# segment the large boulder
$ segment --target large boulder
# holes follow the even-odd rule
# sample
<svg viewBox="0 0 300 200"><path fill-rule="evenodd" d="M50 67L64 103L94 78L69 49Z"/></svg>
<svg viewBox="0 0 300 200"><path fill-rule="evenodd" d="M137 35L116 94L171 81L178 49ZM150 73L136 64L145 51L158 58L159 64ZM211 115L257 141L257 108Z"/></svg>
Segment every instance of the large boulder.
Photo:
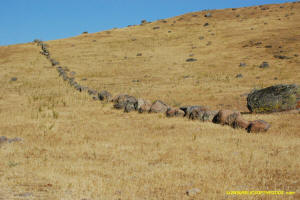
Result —
<svg viewBox="0 0 300 200"><path fill-rule="evenodd" d="M159 100L156 100L152 105L149 112L152 113L165 113L169 107L168 105L163 102Z"/></svg>
<svg viewBox="0 0 300 200"><path fill-rule="evenodd" d="M240 112L236 111L228 110L220 110L214 118L213 121L215 123L223 125L228 125L232 126L234 122L235 122L237 118L241 116Z"/></svg>
<svg viewBox="0 0 300 200"><path fill-rule="evenodd" d="M300 86L298 85L293 84L287 85L279 84L281 85L277 85L269 87L259 90L254 90L248 95L247 100L247 105L248 109L252 112L259 113L263 113L276 112L296 109L300 107Z"/></svg>
<svg viewBox="0 0 300 200"><path fill-rule="evenodd" d="M257 120L250 122L250 124L247 129L248 132L250 133L254 132L255 133L261 132L265 132L269 129L271 125L268 123L262 120Z"/></svg>

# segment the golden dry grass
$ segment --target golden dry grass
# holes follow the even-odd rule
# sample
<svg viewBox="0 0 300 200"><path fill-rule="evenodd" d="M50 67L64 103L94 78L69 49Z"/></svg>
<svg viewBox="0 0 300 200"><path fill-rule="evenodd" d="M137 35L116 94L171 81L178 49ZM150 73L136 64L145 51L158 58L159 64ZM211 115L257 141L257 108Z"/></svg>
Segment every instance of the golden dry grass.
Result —
<svg viewBox="0 0 300 200"><path fill-rule="evenodd" d="M0 147L0 199L23 199L22 194L29 192L27 199L245 199L299 199L299 153L300 119L299 114L281 113L265 115L244 115L248 119L262 119L271 123L272 127L266 134L248 134L244 131L209 123L203 123L180 118L168 119L162 114L151 114L125 113L112 109L112 105L93 100L86 94L75 91L59 78L56 71L39 52L40 48L30 43L0 47L0 134L9 137L20 137L25 140L20 143L5 144ZM82 35L72 38L48 42L52 56L73 71L77 72L76 79L87 78L82 84L100 90L106 89L114 94L123 93L152 100L160 99L173 106L200 104L209 106L214 109L227 108L247 111L245 97L240 96L255 87L259 88L281 83L300 83L300 57L293 56L300 53L300 3L277 5L266 5L268 11L257 7L211 11L213 18L203 18L204 12L198 12L167 19L167 23L159 21L144 25ZM228 190L281 190L298 192L290 196L225 196ZM193 197L186 196L186 191L192 188L198 188L202 191ZM267 60L271 66L266 69L261 69L256 66ZM280 60L272 56L280 54L293 58ZM198 61L189 63L185 61L192 54ZM241 79L234 78L239 72L245 76ZM247 66L243 68L239 67L239 62L246 62ZM19 77L16 82L9 81L12 76ZM208 27L202 27L205 22L210 23ZM199 36L204 36L204 40L199 40ZM252 45L260 41L262 45ZM143 53L137 58L136 53ZM160 29L152 30L159 25ZM206 46L210 40L212 45ZM272 48L264 47L272 44Z"/></svg>

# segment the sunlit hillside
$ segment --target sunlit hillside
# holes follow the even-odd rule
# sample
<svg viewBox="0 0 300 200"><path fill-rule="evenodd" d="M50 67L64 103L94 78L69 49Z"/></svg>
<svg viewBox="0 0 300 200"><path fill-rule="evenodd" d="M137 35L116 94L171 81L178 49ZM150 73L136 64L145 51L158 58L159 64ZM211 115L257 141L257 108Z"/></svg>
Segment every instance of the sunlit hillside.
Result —
<svg viewBox="0 0 300 200"><path fill-rule="evenodd" d="M23 138L20 142L0 143L0 199L76 199L80 200L113 199L261 199L300 199L300 168L299 164L300 138L299 112L288 112L268 114L249 114L246 105L246 96L252 89L287 83L300 84L300 2L252 7L196 12L153 22L95 33L88 33L70 38L46 42L53 57L75 74L78 83L100 91L105 89L115 95L122 93L153 101L159 99L173 107L188 105L205 105L215 110L222 109L238 110L244 113L243 117L249 120L262 119L270 123L271 127L266 133L250 134L243 130L206 122L194 121L183 118L168 118L163 114L127 113L113 109L113 104L94 100L85 92L76 91L60 78L56 70L40 52L40 47L33 43L5 46L0 46L0 136ZM225 192L233 190L275 190L297 192L291 195L272 196L268 195L228 196ZM268 62L269 68L258 67L264 62Z"/></svg>

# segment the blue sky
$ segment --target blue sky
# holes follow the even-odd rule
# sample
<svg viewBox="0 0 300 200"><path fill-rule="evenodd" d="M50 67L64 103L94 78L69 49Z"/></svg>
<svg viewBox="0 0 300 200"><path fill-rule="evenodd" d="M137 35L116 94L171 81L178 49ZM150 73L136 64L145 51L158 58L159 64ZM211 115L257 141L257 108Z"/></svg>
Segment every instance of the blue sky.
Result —
<svg viewBox="0 0 300 200"><path fill-rule="evenodd" d="M128 25L139 24L142 19L149 21L154 21L160 19L171 17L194 11L198 11L206 9L217 9L258 5L264 4L289 2L286 0L211 0L207 1L197 0L0 0L0 46L5 45L30 42L36 38L44 40L44 41L70 37L78 35L84 31L93 32L97 32L114 28L126 27Z"/></svg>

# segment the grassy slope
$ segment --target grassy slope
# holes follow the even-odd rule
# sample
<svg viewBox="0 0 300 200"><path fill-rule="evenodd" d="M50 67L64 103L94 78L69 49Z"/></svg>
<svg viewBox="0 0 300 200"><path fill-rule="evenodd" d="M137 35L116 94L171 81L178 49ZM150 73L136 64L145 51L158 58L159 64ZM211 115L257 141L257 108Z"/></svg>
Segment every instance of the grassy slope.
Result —
<svg viewBox="0 0 300 200"><path fill-rule="evenodd" d="M185 191L195 187L202 191L194 199L224 199L226 190L278 190L299 191L299 138L300 134L299 114L245 115L247 119L263 119L271 123L272 127L267 133L248 135L242 130L236 130L209 123L203 123L181 119L167 119L161 114L125 114L120 111L113 110L111 105L93 101L89 96L74 91L61 80L45 58L38 54L39 48L31 44L0 47L0 135L25 138L23 143L7 144L0 147L0 199L13 199L14 195L28 191L33 192L31 199L79 199L83 198L104 199L191 199L185 195ZM114 94L124 93L153 100L160 99L173 106L192 104L208 105L214 109L227 108L247 111L245 98L239 95L249 92L254 87L262 87L282 83L300 83L300 57L293 56L300 52L300 3L290 4L275 5L266 5L267 10L256 7L210 11L214 17L208 18L203 17L205 12L192 13L168 19L166 23L159 21L144 25L118 29L48 42L52 56L70 69L76 71L78 79L87 78L82 84L99 90L106 89ZM264 61L270 62L270 68L262 69L256 67ZM285 55L293 58L281 60L273 58L275 54ZM192 53L197 62L185 62ZM239 68L239 62L247 62L247 67ZM12 76L18 77L18 81L14 82L9 81ZM244 77L240 79L234 77L241 72ZM250 45L260 41L262 45ZM207 27L202 26L206 22L210 23ZM248 196L250 200L258 197ZM135 55L142 52L140 58ZM266 200L269 196L260 196ZM160 29L152 30L159 25ZM210 40L212 45L206 46ZM272 44L272 48L264 47ZM204 36L203 41L198 38Z"/></svg>

